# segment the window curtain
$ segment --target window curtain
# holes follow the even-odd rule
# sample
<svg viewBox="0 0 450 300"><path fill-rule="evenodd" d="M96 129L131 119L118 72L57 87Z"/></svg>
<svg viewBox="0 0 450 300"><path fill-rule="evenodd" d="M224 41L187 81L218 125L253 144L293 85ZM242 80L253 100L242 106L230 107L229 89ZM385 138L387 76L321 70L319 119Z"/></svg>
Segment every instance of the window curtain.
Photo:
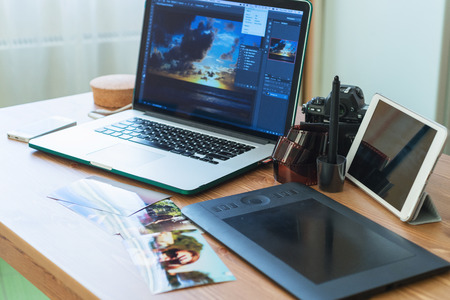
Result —
<svg viewBox="0 0 450 300"><path fill-rule="evenodd" d="M141 0L0 0L0 107L63 96L90 91L89 81L98 76L109 74L135 74L137 65L138 53L145 1Z"/></svg>

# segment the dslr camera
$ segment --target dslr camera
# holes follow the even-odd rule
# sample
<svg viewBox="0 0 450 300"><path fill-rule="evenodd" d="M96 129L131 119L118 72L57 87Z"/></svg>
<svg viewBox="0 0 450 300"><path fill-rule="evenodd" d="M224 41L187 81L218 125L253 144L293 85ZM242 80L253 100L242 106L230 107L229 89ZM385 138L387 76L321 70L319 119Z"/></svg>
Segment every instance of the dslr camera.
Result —
<svg viewBox="0 0 450 300"><path fill-rule="evenodd" d="M338 152L338 154L345 156L347 155L353 141L368 107L364 101L364 96L362 91L358 86L345 85L341 85L339 92L340 103L339 112ZM302 106L302 111L305 115L305 122L303 122L303 126L319 131L328 130L331 105L331 92L326 98L322 97L316 97L311 100Z"/></svg>
<svg viewBox="0 0 450 300"><path fill-rule="evenodd" d="M367 110L367 106L364 101L364 96L362 91L358 86L345 85L341 85L339 93L340 98L339 117L339 122L352 123L356 123L360 124ZM302 106L302 111L305 115L305 121L309 123L322 123L329 120L330 116L331 98L331 92L326 98L322 97L316 97L311 100Z"/></svg>

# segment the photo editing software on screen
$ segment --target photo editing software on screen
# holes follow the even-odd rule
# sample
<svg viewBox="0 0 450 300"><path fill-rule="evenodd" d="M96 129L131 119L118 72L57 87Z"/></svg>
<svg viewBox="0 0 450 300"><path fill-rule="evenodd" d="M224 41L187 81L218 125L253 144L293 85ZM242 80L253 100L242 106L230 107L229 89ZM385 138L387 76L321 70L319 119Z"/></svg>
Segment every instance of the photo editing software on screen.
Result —
<svg viewBox="0 0 450 300"><path fill-rule="evenodd" d="M284 130L289 101L292 101L291 90L292 84L297 85L298 77L294 78L295 67L300 67L303 51L303 45L299 45L299 40L303 13L299 11L228 1L213 1L156 0L149 2L148 27L144 28L143 41L146 45L141 50L140 67L137 85L139 103L150 106L154 109L168 111L178 115L221 123L275 135L282 135Z"/></svg>

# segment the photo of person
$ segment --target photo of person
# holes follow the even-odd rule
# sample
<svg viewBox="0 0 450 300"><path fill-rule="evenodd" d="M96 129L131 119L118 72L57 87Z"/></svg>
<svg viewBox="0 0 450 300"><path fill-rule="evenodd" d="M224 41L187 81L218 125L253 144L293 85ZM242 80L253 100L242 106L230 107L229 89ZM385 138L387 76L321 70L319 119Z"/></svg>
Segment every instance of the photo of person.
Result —
<svg viewBox="0 0 450 300"><path fill-rule="evenodd" d="M139 268L140 272L147 281L153 293L158 293L200 285L235 280L235 278L206 241L198 230L193 229L191 230L176 230L176 231L145 235L135 239L124 241L125 246L135 264Z"/></svg>
<svg viewBox="0 0 450 300"><path fill-rule="evenodd" d="M164 269L169 270L177 268L196 262L200 257L200 253L203 248L203 245L197 241L194 237L182 234L191 231L174 231L172 232L164 232L157 236L156 237L152 247L155 247L154 251L158 254L160 264Z"/></svg>
<svg viewBox="0 0 450 300"><path fill-rule="evenodd" d="M171 269L197 261L199 257L198 253L192 250L187 250L179 249L173 248L175 249L168 249L161 252L161 257L160 261L163 266L167 269Z"/></svg>

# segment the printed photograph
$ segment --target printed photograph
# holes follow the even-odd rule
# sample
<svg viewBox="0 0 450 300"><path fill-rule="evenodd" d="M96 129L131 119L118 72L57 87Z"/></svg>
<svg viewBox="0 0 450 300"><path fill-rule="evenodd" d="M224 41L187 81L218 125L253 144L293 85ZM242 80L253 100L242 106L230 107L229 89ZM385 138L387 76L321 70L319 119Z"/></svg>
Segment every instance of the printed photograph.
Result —
<svg viewBox="0 0 450 300"><path fill-rule="evenodd" d="M49 197L88 220L92 222L107 233L113 235L120 236L131 258L153 293L160 293L193 286L235 280L235 278L202 236L202 232L186 218L182 214L180 209L169 199L163 199L168 195L157 193L151 193L141 198L138 193L130 191L124 185L113 183L109 184L100 180L88 178L73 183L52 193ZM153 202L162 196L163 200ZM129 212L136 211L129 216Z"/></svg>
<svg viewBox="0 0 450 300"><path fill-rule="evenodd" d="M170 199L166 199L153 204L138 212L130 217L137 218L142 226L140 230L141 234L147 234L184 229L197 229L181 212L181 210Z"/></svg>
<svg viewBox="0 0 450 300"><path fill-rule="evenodd" d="M235 278L219 258L206 241L198 230L178 230L170 232L164 232L156 234L143 236L137 239L123 241L133 261L138 267L141 274L147 281L151 290L155 294L172 290L201 285L235 280Z"/></svg>
<svg viewBox="0 0 450 300"><path fill-rule="evenodd" d="M114 235L119 235L124 239L130 239L145 235L168 231L186 229L198 229L192 222L182 215L181 210L169 198L158 202L139 211L131 216L127 217L97 209L95 209L65 201L57 201L62 205L68 208L89 220L107 232Z"/></svg>
<svg viewBox="0 0 450 300"><path fill-rule="evenodd" d="M76 213L82 216L86 219L92 222L97 226L102 229L107 233L113 235L118 235L123 227L123 225L128 219L117 214L110 213L105 211L91 208L85 206L77 205L73 203L65 201L59 201L58 199L58 203L70 209Z"/></svg>
<svg viewBox="0 0 450 300"><path fill-rule="evenodd" d="M49 194L48 197L53 199L67 202L123 216L128 216L156 202L171 196L168 195L116 182L103 178L94 176L81 179L61 188Z"/></svg>
<svg viewBox="0 0 450 300"><path fill-rule="evenodd" d="M295 41L291 41L283 39L275 38L271 38L269 51L268 58L274 60L282 61L283 62L294 63L297 51L298 43Z"/></svg>

